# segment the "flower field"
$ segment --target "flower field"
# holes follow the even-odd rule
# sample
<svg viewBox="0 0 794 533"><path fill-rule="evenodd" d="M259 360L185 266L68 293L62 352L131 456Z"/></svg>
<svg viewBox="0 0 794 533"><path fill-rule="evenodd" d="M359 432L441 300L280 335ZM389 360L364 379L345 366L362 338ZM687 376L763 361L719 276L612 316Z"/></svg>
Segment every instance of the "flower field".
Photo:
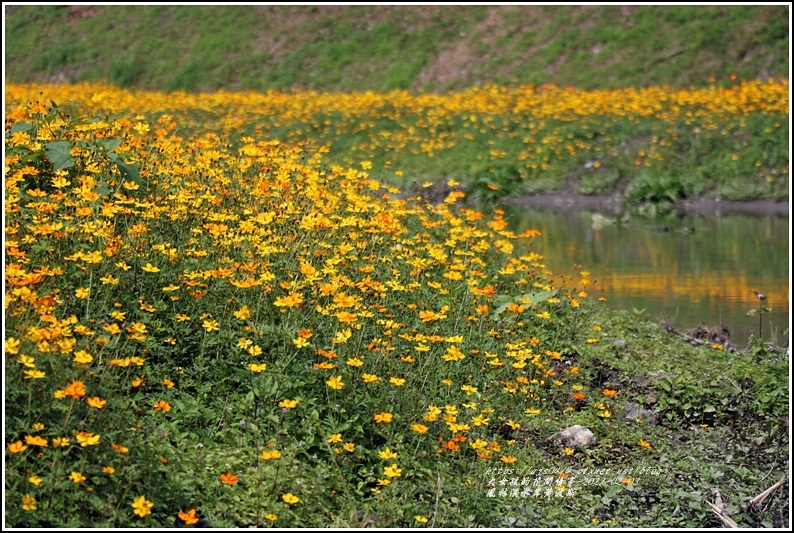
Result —
<svg viewBox="0 0 794 533"><path fill-rule="evenodd" d="M789 187L789 82L783 78L679 89L666 86L586 91L547 85L508 87L490 85L453 93L415 95L404 91L347 93L293 92L160 93L140 90L118 90L106 85L86 83L74 86L9 86L17 101L37 101L43 91L59 104L74 103L85 116L101 116L106 113L148 116L170 115L177 135L187 138L209 131L278 139L289 145L306 147L313 152L328 150L328 163L357 168L364 162L371 177L397 185L451 178L461 181L470 195L497 197L559 189L591 194L620 190L629 201L658 201L705 195L730 199L787 198Z"/></svg>
<svg viewBox="0 0 794 533"><path fill-rule="evenodd" d="M619 520L620 508L640 490L627 475L607 488L577 492L565 473L566 467L618 463L649 467L659 462L659 429L620 417L621 402L648 391L604 379L595 355L613 334L600 320L600 304L591 300L586 265L561 275L549 272L531 244L538 231L512 232L498 208L478 211L465 204L461 179L447 178L448 195L437 203L406 194L380 178L388 171L410 178L411 162L451 157L463 144L472 162L520 161L520 183L558 167L581 150L603 154L595 171L628 156L631 165L654 167L681 136L701 135L706 145L727 137L742 157L756 150L747 122L768 122L770 136L786 128L788 84L776 82L670 93L667 89L586 94L554 87L540 92L487 88L447 96L402 94L164 94L122 90L103 85L6 86L5 161L5 499L7 527L165 527L208 523L216 527L370 525L386 527L492 525L533 516L523 505L548 523L589 524ZM491 491L494 472L552 467L560 471L552 490L525 482L515 497ZM576 422L610 436L612 455L559 445L547 439ZM777 187L788 180L788 164L767 149L752 164L759 187ZM641 118L651 144L626 153L611 130ZM729 416L722 408L685 416L688 427L707 427ZM643 513L667 504L649 497ZM709 358L725 357L723 350L703 347ZM782 397L763 408L777 413ZM488 191L505 184L490 180ZM598 507L607 498L613 510Z"/></svg>

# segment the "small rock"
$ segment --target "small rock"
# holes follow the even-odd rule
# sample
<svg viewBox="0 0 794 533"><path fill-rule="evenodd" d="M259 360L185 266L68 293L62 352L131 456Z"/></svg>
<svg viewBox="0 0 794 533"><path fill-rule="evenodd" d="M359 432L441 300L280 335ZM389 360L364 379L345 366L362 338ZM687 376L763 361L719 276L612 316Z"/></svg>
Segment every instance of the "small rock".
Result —
<svg viewBox="0 0 794 533"><path fill-rule="evenodd" d="M624 418L628 420L635 420L640 419L650 425L656 425L658 416L654 411L644 408L638 404L629 401L624 408Z"/></svg>
<svg viewBox="0 0 794 533"><path fill-rule="evenodd" d="M596 438L591 430L580 425L574 425L559 432L558 437L563 445L567 447L577 447L590 446L596 444Z"/></svg>

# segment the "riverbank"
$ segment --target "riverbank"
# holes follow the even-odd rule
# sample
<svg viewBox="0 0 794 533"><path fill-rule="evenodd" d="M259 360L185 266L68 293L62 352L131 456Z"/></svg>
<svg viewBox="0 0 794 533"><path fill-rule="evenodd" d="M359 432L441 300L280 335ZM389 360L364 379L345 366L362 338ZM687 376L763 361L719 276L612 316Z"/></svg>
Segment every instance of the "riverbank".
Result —
<svg viewBox="0 0 794 533"><path fill-rule="evenodd" d="M626 211L621 194L603 195L594 196L563 192L554 192L535 195L522 196L504 199L504 203L548 210L567 210L574 209L584 211L594 211L616 215ZM781 216L788 217L790 212L790 201L760 200L732 201L709 198L693 198L679 201L671 205L672 210L693 214L720 216L726 214L741 214L753 216Z"/></svg>

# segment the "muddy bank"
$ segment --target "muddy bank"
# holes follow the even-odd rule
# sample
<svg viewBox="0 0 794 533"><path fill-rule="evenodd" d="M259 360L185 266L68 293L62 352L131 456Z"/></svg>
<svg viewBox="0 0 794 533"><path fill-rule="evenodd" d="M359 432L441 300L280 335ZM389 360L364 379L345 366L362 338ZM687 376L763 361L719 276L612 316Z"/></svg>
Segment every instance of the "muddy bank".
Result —
<svg viewBox="0 0 794 533"><path fill-rule="evenodd" d="M594 211L613 214L617 214L625 210L620 195L591 196L572 193L561 193L557 192L510 198L502 200L505 204L526 206L533 209ZM704 198L682 200L673 205L673 210L693 214L718 216L728 214L741 214L757 216L789 216L789 201L760 200L732 201Z"/></svg>

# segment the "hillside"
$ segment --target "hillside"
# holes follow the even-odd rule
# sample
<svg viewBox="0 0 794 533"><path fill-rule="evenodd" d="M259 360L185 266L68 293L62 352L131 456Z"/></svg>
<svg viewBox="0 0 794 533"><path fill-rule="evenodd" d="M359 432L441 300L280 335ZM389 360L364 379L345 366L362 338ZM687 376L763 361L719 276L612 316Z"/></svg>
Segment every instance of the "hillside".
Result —
<svg viewBox="0 0 794 533"><path fill-rule="evenodd" d="M305 88L327 91L387 90L402 89L418 92L456 90L491 82L508 85L519 83L569 85L587 89L669 84L678 87L705 85L712 76L720 81L734 74L740 79L789 76L789 6L471 6L111 6L91 5L69 6L5 6L5 62L6 82L106 80L117 85L162 90L212 91Z"/></svg>

